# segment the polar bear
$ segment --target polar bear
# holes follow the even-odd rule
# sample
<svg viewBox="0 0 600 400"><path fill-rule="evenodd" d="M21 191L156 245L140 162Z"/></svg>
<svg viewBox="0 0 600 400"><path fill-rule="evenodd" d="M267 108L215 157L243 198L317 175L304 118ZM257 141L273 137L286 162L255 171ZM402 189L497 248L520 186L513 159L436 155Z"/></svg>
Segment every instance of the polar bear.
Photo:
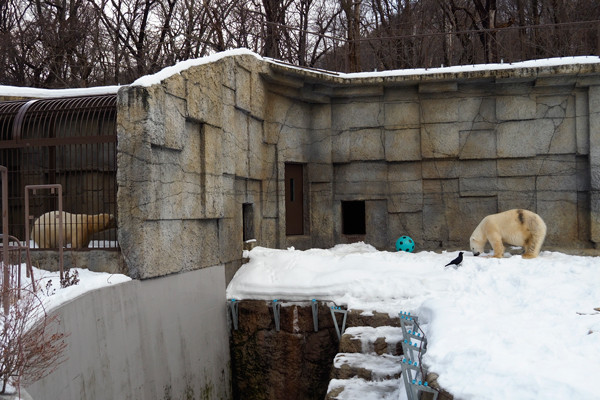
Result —
<svg viewBox="0 0 600 400"><path fill-rule="evenodd" d="M547 229L546 225L541 217L537 213L522 209L512 209L503 212L486 216L479 224L471 235L470 242L470 247L474 255L476 256L483 252L486 242L490 243L494 251L494 257L499 258L503 258L504 248L503 243L524 247L524 253L522 257L527 259L534 258L538 256L546 235Z"/></svg>
<svg viewBox="0 0 600 400"><path fill-rule="evenodd" d="M64 228L63 245L71 244L71 248L82 248L87 247L93 234L112 228L116 227L116 222L113 215L105 213L92 215L84 214L74 214L63 211L63 224ZM58 248L59 236L58 238L59 220L58 222L59 211L52 211L42 215L34 221L31 233L31 238L37 243L40 248Z"/></svg>

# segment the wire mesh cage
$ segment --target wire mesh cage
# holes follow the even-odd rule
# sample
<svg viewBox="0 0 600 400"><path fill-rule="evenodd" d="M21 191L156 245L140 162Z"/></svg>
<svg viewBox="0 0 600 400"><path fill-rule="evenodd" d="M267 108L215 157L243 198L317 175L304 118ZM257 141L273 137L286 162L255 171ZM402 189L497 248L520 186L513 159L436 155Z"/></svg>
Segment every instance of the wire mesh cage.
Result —
<svg viewBox="0 0 600 400"><path fill-rule="evenodd" d="M9 233L23 240L30 231L30 247L52 249L58 246L57 241L42 236L46 234L56 238L58 203L57 195L47 190L34 190L30 193L27 211L25 199L26 187L40 185L62 185L62 205L65 237L80 237L79 240L64 240L64 246L80 250L92 248L117 249L116 228L117 209L116 204L116 147L117 143L116 126L116 94L93 96L0 102L0 164L8 168ZM26 212L31 216L29 222L25 219Z"/></svg>

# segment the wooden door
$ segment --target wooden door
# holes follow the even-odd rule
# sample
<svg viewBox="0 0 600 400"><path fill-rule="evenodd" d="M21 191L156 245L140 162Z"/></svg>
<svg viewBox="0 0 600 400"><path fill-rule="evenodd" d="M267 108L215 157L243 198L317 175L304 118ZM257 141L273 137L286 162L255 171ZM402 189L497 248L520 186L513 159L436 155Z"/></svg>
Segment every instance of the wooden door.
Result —
<svg viewBox="0 0 600 400"><path fill-rule="evenodd" d="M302 235L304 232L303 226L304 220L304 215L303 208L304 204L303 181L303 165L299 164L285 163L285 195L286 217L286 235Z"/></svg>

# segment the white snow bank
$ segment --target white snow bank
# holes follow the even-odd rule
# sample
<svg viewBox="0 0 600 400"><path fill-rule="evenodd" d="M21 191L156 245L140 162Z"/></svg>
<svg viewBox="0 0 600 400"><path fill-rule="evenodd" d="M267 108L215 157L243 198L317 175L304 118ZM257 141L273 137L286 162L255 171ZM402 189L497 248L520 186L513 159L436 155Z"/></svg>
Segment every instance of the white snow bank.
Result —
<svg viewBox="0 0 600 400"><path fill-rule="evenodd" d="M517 399L597 399L597 390L593 384L600 373L600 314L593 309L600 306L600 258L575 256L545 251L536 259L526 260L519 255L500 259L473 256L470 252L465 253L462 266L456 269L443 266L457 256L457 252L422 252L414 253L378 251L370 245L360 244L340 245L331 249L279 250L258 247L244 254L250 259L236 274L227 289L227 297L238 299L329 300L352 309L373 310L394 315L403 310L418 315L428 338L429 348L423 360L430 370L439 374L439 383L460 399L494 400Z"/></svg>

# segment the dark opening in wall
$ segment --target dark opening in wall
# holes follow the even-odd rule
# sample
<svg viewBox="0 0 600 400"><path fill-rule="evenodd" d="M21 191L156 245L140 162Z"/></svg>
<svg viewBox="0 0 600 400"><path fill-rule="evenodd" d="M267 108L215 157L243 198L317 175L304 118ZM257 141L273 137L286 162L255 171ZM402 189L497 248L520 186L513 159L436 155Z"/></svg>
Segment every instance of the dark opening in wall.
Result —
<svg viewBox="0 0 600 400"><path fill-rule="evenodd" d="M346 235L366 235L365 210L365 201L342 201L342 233Z"/></svg>
<svg viewBox="0 0 600 400"><path fill-rule="evenodd" d="M243 240L244 242L251 239L255 239L254 226L253 203L243 203Z"/></svg>

